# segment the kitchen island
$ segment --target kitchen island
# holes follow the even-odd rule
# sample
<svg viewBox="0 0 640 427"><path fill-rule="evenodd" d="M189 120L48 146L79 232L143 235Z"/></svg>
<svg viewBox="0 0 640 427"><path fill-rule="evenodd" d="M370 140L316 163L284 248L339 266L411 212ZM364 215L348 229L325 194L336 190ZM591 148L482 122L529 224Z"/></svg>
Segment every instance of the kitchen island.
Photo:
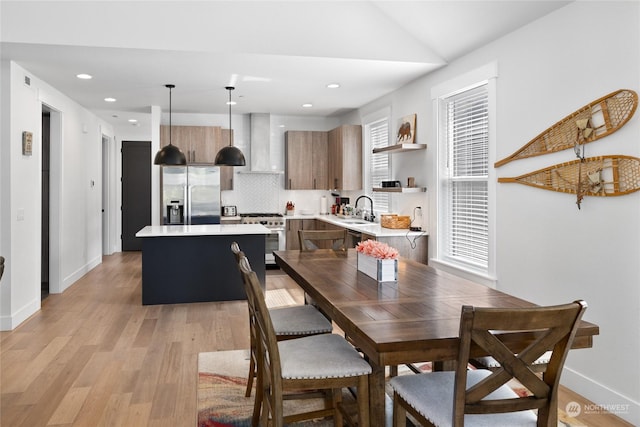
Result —
<svg viewBox="0 0 640 427"><path fill-rule="evenodd" d="M177 225L147 226L136 233L136 237L142 239L142 305L241 300L246 296L236 262L230 248L232 242L237 242L248 258L261 283L265 284L265 236L271 232L264 226L257 224L210 224L206 225Z"/></svg>

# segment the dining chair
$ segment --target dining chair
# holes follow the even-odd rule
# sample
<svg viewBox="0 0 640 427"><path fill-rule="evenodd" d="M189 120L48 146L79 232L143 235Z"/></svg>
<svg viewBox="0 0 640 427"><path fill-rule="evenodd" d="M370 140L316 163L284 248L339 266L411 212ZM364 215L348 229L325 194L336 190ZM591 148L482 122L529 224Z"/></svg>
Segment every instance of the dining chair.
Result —
<svg viewBox="0 0 640 427"><path fill-rule="evenodd" d="M345 250L348 235L346 228L341 230L299 230L298 232L300 247L301 251L309 251L319 249L324 249Z"/></svg>
<svg viewBox="0 0 640 427"><path fill-rule="evenodd" d="M356 425L343 405L342 396L342 388L355 388L357 404L357 426L362 427L369 427L369 399L368 390L371 367L357 351L342 337L336 334L322 334L282 341L278 341L270 313L261 294L262 290L256 274L251 270L247 257L241 257L239 265L251 292L249 307L253 306L257 328L256 351L259 372L257 377L256 396L253 408L261 406L261 425L280 427L286 424L304 420L333 416L335 426L343 426L343 416L348 418L351 425ZM302 413L284 414L283 401L288 394L308 390L326 390L332 397L323 399L324 408ZM296 397L304 398L306 394L296 395Z"/></svg>
<svg viewBox="0 0 640 427"><path fill-rule="evenodd" d="M541 426L556 426L559 379L564 363L577 331L579 322L588 304L580 300L569 304L545 307L519 308L481 308L463 305L460 322L459 346L455 372L435 372L394 377L389 381L394 393L394 427L405 426L407 411L424 426ZM489 354L501 365L496 371L467 369L470 356ZM530 344L524 349L509 349L509 333L530 335ZM532 367L535 361L547 351L551 351L551 356L541 377ZM506 383L513 379L519 381L528 391L527 396L519 396Z"/></svg>
<svg viewBox="0 0 640 427"><path fill-rule="evenodd" d="M319 334L331 333L333 329L331 322L313 306L307 304L303 305L275 308L269 309L273 323L276 336L278 340L284 340ZM250 397L254 379L256 375L255 330L252 326L254 322L250 314L250 338L251 354L249 371L245 396ZM231 249L238 263L244 255L237 242L232 242ZM249 290L248 285L245 281L244 275L242 275L243 281L248 298L249 296Z"/></svg>

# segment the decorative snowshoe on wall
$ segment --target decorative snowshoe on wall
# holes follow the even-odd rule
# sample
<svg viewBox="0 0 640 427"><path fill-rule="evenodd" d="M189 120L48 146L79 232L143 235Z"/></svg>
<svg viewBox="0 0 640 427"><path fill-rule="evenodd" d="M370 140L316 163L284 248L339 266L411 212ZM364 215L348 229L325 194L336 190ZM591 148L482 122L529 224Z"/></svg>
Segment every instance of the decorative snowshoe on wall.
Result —
<svg viewBox="0 0 640 427"><path fill-rule="evenodd" d="M631 90L622 89L611 93L588 104L569 115L544 131L511 155L495 163L496 168L515 160L546 154L567 149L572 147L580 157L580 147L584 144L595 141L611 134L619 129L631 119L638 105L638 98L637 93Z"/></svg>

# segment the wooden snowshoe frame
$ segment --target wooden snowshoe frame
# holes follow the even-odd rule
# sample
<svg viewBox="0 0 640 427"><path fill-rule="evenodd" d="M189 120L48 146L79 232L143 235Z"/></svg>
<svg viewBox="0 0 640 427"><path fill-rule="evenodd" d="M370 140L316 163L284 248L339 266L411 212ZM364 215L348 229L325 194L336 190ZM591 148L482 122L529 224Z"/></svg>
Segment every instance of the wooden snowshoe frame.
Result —
<svg viewBox="0 0 640 427"><path fill-rule="evenodd" d="M633 116L638 104L638 95L632 90L621 89L596 100L572 113L544 131L511 155L495 163L496 168L515 160L541 155L563 150L598 140L618 130Z"/></svg>
<svg viewBox="0 0 640 427"><path fill-rule="evenodd" d="M622 155L609 155L586 158L563 163L535 171L516 177L498 178L498 182L507 183L518 183L542 189L579 195L608 197L625 195L640 190L640 159L635 157Z"/></svg>

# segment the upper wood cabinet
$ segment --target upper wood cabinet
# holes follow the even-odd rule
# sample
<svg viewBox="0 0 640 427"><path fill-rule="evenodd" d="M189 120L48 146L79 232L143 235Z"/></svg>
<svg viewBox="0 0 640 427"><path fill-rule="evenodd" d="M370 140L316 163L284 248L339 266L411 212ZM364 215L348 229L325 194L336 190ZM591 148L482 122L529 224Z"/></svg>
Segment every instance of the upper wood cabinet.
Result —
<svg viewBox="0 0 640 427"><path fill-rule="evenodd" d="M306 189L327 189L328 155L328 137L327 132L311 131L287 131L285 134L285 188L293 190Z"/></svg>
<svg viewBox="0 0 640 427"><path fill-rule="evenodd" d="M221 140L221 127L193 126L171 126L171 143L176 146L184 153L188 163L213 163L217 153L218 141ZM169 126L160 126L160 145L163 146L169 144Z"/></svg>
<svg viewBox="0 0 640 427"><path fill-rule="evenodd" d="M344 125L329 131L328 136L329 163L328 174L328 183L329 189L352 190L358 190L362 189L362 127L359 125Z"/></svg>
<svg viewBox="0 0 640 427"><path fill-rule="evenodd" d="M216 126L171 126L171 143L180 148L185 155L188 164L213 164L217 153L221 148L229 144L229 130ZM233 167L221 166L220 168L221 190L229 190L233 189ZM169 142L169 126L163 126L160 126L160 146L166 146Z"/></svg>

